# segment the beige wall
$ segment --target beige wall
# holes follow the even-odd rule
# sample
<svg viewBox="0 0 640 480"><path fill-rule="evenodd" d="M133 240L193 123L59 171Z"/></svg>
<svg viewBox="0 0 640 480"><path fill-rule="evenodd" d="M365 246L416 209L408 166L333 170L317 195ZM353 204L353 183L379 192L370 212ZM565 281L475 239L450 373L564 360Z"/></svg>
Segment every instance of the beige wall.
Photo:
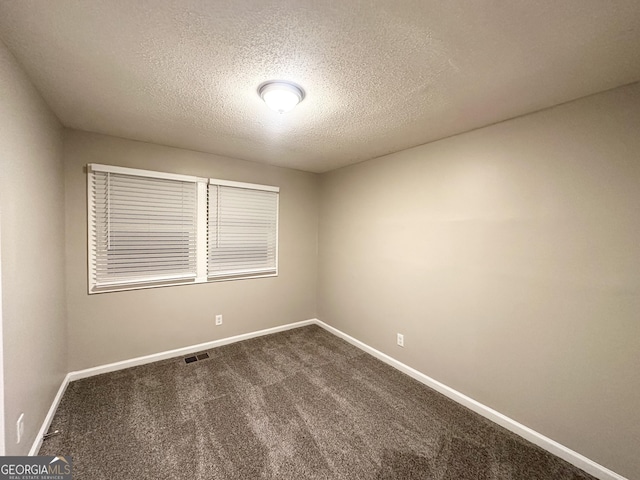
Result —
<svg viewBox="0 0 640 480"><path fill-rule="evenodd" d="M66 372L67 335L65 317L64 270L64 205L62 147L62 128L4 45L0 41L0 203L2 275L2 316L4 332L4 353L6 452L10 455L22 455L28 452ZM20 444L16 444L16 422L21 412L25 413L25 437Z"/></svg>
<svg viewBox="0 0 640 480"><path fill-rule="evenodd" d="M65 129L65 165L68 305L69 327L69 367L71 371L159 352L316 317L318 175L196 152ZM99 163L280 186L279 261L279 277L254 279L87 295L86 176L84 168L87 163ZM214 314L224 314L223 326L214 326Z"/></svg>
<svg viewBox="0 0 640 480"><path fill-rule="evenodd" d="M325 174L321 180L319 260L319 318L372 346L606 466L630 478L640 478L640 196L640 84L635 84L548 110ZM405 334L405 349L395 346L396 332Z"/></svg>

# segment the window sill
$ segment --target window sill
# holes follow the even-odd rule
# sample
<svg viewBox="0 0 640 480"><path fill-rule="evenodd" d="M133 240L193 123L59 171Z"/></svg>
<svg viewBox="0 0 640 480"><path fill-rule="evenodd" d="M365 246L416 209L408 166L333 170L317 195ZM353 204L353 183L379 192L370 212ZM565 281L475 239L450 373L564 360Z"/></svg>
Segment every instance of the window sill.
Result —
<svg viewBox="0 0 640 480"><path fill-rule="evenodd" d="M278 271L271 271L263 273L258 272L232 275L234 274L207 277L207 279L188 278L186 279L168 279L164 281L145 282L126 284L117 284L99 287L90 287L88 291L88 295L129 291L165 287L213 283L229 281L275 277L279 276Z"/></svg>

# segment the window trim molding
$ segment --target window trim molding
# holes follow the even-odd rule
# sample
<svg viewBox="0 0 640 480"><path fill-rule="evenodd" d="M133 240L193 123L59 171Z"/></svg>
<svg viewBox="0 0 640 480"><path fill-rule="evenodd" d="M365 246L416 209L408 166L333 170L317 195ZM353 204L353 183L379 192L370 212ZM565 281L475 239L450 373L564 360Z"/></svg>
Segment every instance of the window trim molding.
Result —
<svg viewBox="0 0 640 480"><path fill-rule="evenodd" d="M91 163L87 165L87 173L98 172L104 172L135 176L158 179L163 179L197 183L198 182L207 182L208 178L187 175L148 170L138 169L108 165Z"/></svg>
<svg viewBox="0 0 640 480"><path fill-rule="evenodd" d="M89 163L86 168L87 180L87 273L87 291L89 295L116 292L123 292L143 289L249 279L275 277L279 276L279 227L280 207L279 200L280 187L274 186L171 173L101 164ZM166 277L158 277L127 282L118 282L111 285L105 284L98 286L91 283L95 275L93 258L96 254L96 247L93 238L95 225L92 219L92 208L95 202L94 193L91 187L91 174L95 172L103 172L159 179L173 180L196 183L197 195L197 234L196 275L189 275ZM246 274L235 272L218 275L208 275L208 252L207 233L208 223L207 200L208 184L272 192L277 193L276 200L276 237L275 270L270 269L263 274L256 270L252 270Z"/></svg>
<svg viewBox="0 0 640 480"><path fill-rule="evenodd" d="M271 186L242 182L231 181L211 178L208 179L208 184L215 185L232 187L249 189L254 190L268 191L272 192L279 193L280 188L275 186Z"/></svg>

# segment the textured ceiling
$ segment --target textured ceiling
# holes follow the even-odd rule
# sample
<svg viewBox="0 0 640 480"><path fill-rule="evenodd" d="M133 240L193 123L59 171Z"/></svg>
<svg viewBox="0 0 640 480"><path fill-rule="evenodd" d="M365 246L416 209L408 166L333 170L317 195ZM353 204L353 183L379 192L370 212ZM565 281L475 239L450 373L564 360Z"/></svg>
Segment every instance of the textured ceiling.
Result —
<svg viewBox="0 0 640 480"><path fill-rule="evenodd" d="M438 139L631 82L640 80L640 0L446 0L373 1L283 0L279 1L153 0L0 0L0 37L19 60L64 126L317 172L321 172ZM255 92L259 84L268 79L289 79L305 87L307 98L291 113L280 115L269 110Z"/></svg>

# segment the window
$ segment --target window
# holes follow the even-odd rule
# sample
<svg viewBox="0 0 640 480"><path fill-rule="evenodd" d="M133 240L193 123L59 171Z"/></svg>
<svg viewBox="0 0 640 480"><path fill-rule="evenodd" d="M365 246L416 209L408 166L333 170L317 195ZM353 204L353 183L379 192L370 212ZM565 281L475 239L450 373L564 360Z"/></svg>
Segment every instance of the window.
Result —
<svg viewBox="0 0 640 480"><path fill-rule="evenodd" d="M266 186L93 164L88 165L88 203L89 293L94 293L188 283L277 275L278 188Z"/></svg>
<svg viewBox="0 0 640 480"><path fill-rule="evenodd" d="M277 232L278 188L253 185L234 185L230 183L210 180L208 191L208 278L219 278L239 276L250 274L273 275L277 269Z"/></svg>

